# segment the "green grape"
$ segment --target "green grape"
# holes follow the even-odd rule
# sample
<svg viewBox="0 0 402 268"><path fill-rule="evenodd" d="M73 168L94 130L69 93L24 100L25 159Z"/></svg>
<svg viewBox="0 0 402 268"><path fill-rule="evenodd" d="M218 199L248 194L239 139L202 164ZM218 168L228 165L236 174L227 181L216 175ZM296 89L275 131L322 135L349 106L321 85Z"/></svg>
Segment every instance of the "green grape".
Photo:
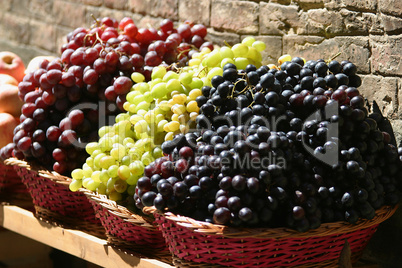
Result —
<svg viewBox="0 0 402 268"><path fill-rule="evenodd" d="M251 45L252 47L252 44L256 41L254 37L248 36L249 37L245 37L242 41L241 43L250 47Z"/></svg>
<svg viewBox="0 0 402 268"><path fill-rule="evenodd" d="M192 78L193 74L191 73L184 72L179 75L179 80L182 84L186 85L190 85L192 81Z"/></svg>
<svg viewBox="0 0 402 268"><path fill-rule="evenodd" d="M97 149L99 149L99 146L97 142L91 142L87 144L86 147L86 151L89 155L93 155L91 154Z"/></svg>
<svg viewBox="0 0 402 268"><path fill-rule="evenodd" d="M214 76L218 75L222 76L223 72L223 69L220 67L215 67L213 68L209 71L207 76L210 81Z"/></svg>
<svg viewBox="0 0 402 268"><path fill-rule="evenodd" d="M106 185L101 183L96 190L97 193L104 195L106 194Z"/></svg>
<svg viewBox="0 0 402 268"><path fill-rule="evenodd" d="M131 159L130 156L127 155L123 157L121 161L122 165L126 165L127 166L131 163Z"/></svg>
<svg viewBox="0 0 402 268"><path fill-rule="evenodd" d="M165 67L161 66L157 66L152 69L151 78L153 80L158 79L156 78L160 78L163 79L167 72Z"/></svg>
<svg viewBox="0 0 402 268"><path fill-rule="evenodd" d="M94 159L94 166L99 168L100 166L100 159L105 156L107 155L105 153L101 153L97 155Z"/></svg>
<svg viewBox="0 0 402 268"><path fill-rule="evenodd" d="M157 147L153 149L152 155L154 159L157 159L163 156L163 152L161 148L159 147Z"/></svg>
<svg viewBox="0 0 402 268"><path fill-rule="evenodd" d="M222 57L218 49L216 49L213 51L206 57L205 62L205 66L210 67L210 68L218 66L220 62L222 59Z"/></svg>
<svg viewBox="0 0 402 268"><path fill-rule="evenodd" d="M130 172L134 175L138 176L143 174L145 165L140 161L137 160L133 162L129 165Z"/></svg>
<svg viewBox="0 0 402 268"><path fill-rule="evenodd" d="M115 182L119 179L117 178L109 178L109 179L106 184L106 186L107 190L112 191L110 190L114 190L114 186Z"/></svg>
<svg viewBox="0 0 402 268"><path fill-rule="evenodd" d="M114 183L114 188L116 192L120 193L124 193L126 190L128 186L127 187L127 182L125 180L119 179Z"/></svg>
<svg viewBox="0 0 402 268"><path fill-rule="evenodd" d="M222 47L221 47L219 51L220 54L223 59L228 58L232 59L234 58L234 54L231 48L230 48L226 46Z"/></svg>
<svg viewBox="0 0 402 268"><path fill-rule="evenodd" d="M247 55L248 51L248 49L249 49L247 45L243 44L235 44L232 48L232 50L234 54L235 57L245 57Z"/></svg>
<svg viewBox="0 0 402 268"><path fill-rule="evenodd" d="M146 166L148 165L155 160L153 157L151 152L148 151L146 152L142 155L141 161L145 167Z"/></svg>
<svg viewBox="0 0 402 268"><path fill-rule="evenodd" d="M141 109L146 110L150 107L150 103L144 100L145 101L140 102L136 107L135 112L136 112Z"/></svg>
<svg viewBox="0 0 402 268"><path fill-rule="evenodd" d="M220 67L223 68L226 64L230 63L234 64L235 63L233 59L231 58L224 58L221 62Z"/></svg>
<svg viewBox="0 0 402 268"><path fill-rule="evenodd" d="M259 52L261 52L265 50L266 46L266 44L264 42L260 41L255 41L252 45L252 47L256 49Z"/></svg>
<svg viewBox="0 0 402 268"><path fill-rule="evenodd" d="M116 163L116 159L114 157L107 155L103 157L100 160L100 168L104 169L108 169L108 168Z"/></svg>
<svg viewBox="0 0 402 268"><path fill-rule="evenodd" d="M118 169L118 175L121 180L127 180L130 176L131 174L130 169L129 167L125 165L121 165Z"/></svg>
<svg viewBox="0 0 402 268"><path fill-rule="evenodd" d="M148 102L150 104L150 106L153 101L153 97L151 93L152 92L145 92L143 96L144 96L144 101Z"/></svg>
<svg viewBox="0 0 402 268"><path fill-rule="evenodd" d="M88 183L93 180L89 177L90 178L84 178L82 181L82 185L83 187L88 189Z"/></svg>
<svg viewBox="0 0 402 268"><path fill-rule="evenodd" d="M100 173L99 178L102 183L102 184L106 184L110 177L109 174L108 169L103 169Z"/></svg>
<svg viewBox="0 0 402 268"><path fill-rule="evenodd" d="M175 72L171 71L167 71L162 80L164 82L166 82L170 80L175 79L177 80L179 78L179 74Z"/></svg>
<svg viewBox="0 0 402 268"><path fill-rule="evenodd" d="M97 170L93 172L91 176L91 179L96 182L101 182L100 177L100 171Z"/></svg>
<svg viewBox="0 0 402 268"><path fill-rule="evenodd" d="M109 167L107 171L110 178L116 178L118 175L118 170L119 166L117 165L113 165Z"/></svg>
<svg viewBox="0 0 402 268"><path fill-rule="evenodd" d="M135 141L130 137L126 137L125 139L124 137L123 144L125 146L130 143L134 143Z"/></svg>
<svg viewBox="0 0 402 268"><path fill-rule="evenodd" d="M134 125L134 128L135 132L140 134L145 132L148 131L148 122L147 124L146 120L143 119L139 121Z"/></svg>
<svg viewBox="0 0 402 268"><path fill-rule="evenodd" d="M77 180L82 180L84 176L84 173L82 169L76 168L78 169L73 170L71 174L72 179Z"/></svg>
<svg viewBox="0 0 402 268"><path fill-rule="evenodd" d="M137 105L143 101L145 100L145 98L143 94L142 94L135 96L130 103Z"/></svg>
<svg viewBox="0 0 402 268"><path fill-rule="evenodd" d="M130 184L127 189L127 193L129 196L133 196L135 194L136 182L134 184Z"/></svg>
<svg viewBox="0 0 402 268"><path fill-rule="evenodd" d="M238 69L245 69L249 63L249 60L246 58L243 57L239 57L235 59L235 64Z"/></svg>
<svg viewBox="0 0 402 268"><path fill-rule="evenodd" d="M190 86L191 89L201 88L205 85L203 85L203 81L200 78L194 77L192 81L189 86Z"/></svg>
<svg viewBox="0 0 402 268"><path fill-rule="evenodd" d="M167 88L167 84L164 82L156 84L152 87L151 92L152 97L157 99L166 96L167 92L168 92Z"/></svg>
<svg viewBox="0 0 402 268"><path fill-rule="evenodd" d="M131 175L126 181L129 186L134 185L136 185L139 178L139 177L135 175Z"/></svg>
<svg viewBox="0 0 402 268"><path fill-rule="evenodd" d="M83 175L84 175L83 179L86 178L90 177L93 171L93 169L91 167L87 166L86 167L84 163L83 170Z"/></svg>
<svg viewBox="0 0 402 268"><path fill-rule="evenodd" d="M142 74L138 72L133 72L131 75L131 79L136 83L144 82L145 80L145 76Z"/></svg>
<svg viewBox="0 0 402 268"><path fill-rule="evenodd" d="M73 192L75 192L79 190L82 186L82 182L81 180L73 179L71 183L69 185L69 189Z"/></svg>
<svg viewBox="0 0 402 268"><path fill-rule="evenodd" d="M167 81L166 86L167 92L170 92L168 93L175 91L182 91L182 87L181 83L179 79L171 79Z"/></svg>

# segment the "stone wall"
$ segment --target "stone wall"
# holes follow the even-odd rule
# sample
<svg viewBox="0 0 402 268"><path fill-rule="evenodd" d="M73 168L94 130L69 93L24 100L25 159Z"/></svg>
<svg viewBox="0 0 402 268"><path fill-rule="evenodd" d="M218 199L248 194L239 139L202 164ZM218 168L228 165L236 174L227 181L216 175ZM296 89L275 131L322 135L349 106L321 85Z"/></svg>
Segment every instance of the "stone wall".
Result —
<svg viewBox="0 0 402 268"><path fill-rule="evenodd" d="M263 54L265 63L275 63L278 57L285 53L310 59L328 59L340 52L339 60L350 60L356 64L363 83L360 90L369 101L376 100L385 114L391 119L398 142L402 138L402 1L398 0L272 0L268 1L222 0L48 0L0 0L0 50L8 50L16 52L27 62L33 57L39 55L57 55L67 33L77 27L89 27L93 20L92 15L96 17L110 16L119 19L128 16L132 17L138 26L152 26L157 27L162 18L170 18L176 22L190 20L208 26L209 34L208 38L218 44L239 42L243 37L251 35L268 44ZM392 223L400 227L396 236L402 242L402 215ZM395 254L391 259L389 249L386 257L381 260L392 262L398 259L400 264L402 256ZM379 250L377 247L373 253L374 257Z"/></svg>

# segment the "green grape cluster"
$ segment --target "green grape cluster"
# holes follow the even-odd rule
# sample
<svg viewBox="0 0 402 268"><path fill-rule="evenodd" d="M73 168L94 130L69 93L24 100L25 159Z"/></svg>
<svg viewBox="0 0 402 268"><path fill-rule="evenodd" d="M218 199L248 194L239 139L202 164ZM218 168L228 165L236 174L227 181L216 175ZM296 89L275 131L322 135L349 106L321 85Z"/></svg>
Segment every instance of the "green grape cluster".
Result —
<svg viewBox="0 0 402 268"><path fill-rule="evenodd" d="M231 47L227 46L218 47L211 51L208 47L204 48L199 52L193 54L188 66L168 69L163 66L153 67L151 79L148 83L142 74L135 72L130 77L135 83L131 90L126 96L126 101L123 106L126 112L118 115L115 119L115 124L111 126L105 126L99 129L99 141L87 144L86 149L89 156L82 168L75 169L71 174L73 180L70 185L70 191L77 191L82 187L98 193L107 195L111 200L118 201L124 199L125 195L130 196L134 194L137 181L143 175L145 166L164 155L160 147L164 141L173 139L175 135L195 130L195 120L198 115L199 109L195 98L202 95L201 87L211 85L211 80L214 76L223 74L223 66L227 63L233 63L240 69L250 64L261 66L261 51L265 49L265 44L250 37L246 37L242 42Z"/></svg>

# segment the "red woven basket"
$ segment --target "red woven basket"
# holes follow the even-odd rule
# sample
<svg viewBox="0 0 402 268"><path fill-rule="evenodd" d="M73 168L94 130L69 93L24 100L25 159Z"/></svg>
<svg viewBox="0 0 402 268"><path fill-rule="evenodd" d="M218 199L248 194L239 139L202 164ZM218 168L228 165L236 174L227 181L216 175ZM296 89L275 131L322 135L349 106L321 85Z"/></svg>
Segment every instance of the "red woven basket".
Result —
<svg viewBox="0 0 402 268"><path fill-rule="evenodd" d="M7 165L1 162L0 163L0 199L3 201L11 201L15 200L26 201L32 201L29 195L28 190L24 184L22 183L21 179L17 173L13 166Z"/></svg>
<svg viewBox="0 0 402 268"><path fill-rule="evenodd" d="M153 218L148 216L143 216L135 214L125 207L117 204L115 201L110 200L107 196L96 193L85 189L80 189L88 198L92 204L97 216L100 220L106 231L107 239L110 246L129 254L139 254L143 257L147 257L157 259L166 263L172 264L172 256L168 249L164 238Z"/></svg>
<svg viewBox="0 0 402 268"><path fill-rule="evenodd" d="M33 201L35 209L35 216L39 219L49 223L67 228L76 229L100 237L105 237L105 231L99 219L95 217L95 214L91 204L83 193L79 192L73 192L68 189L71 182L71 178L66 177L54 172L47 171L33 166L24 161L18 160L14 158L6 159L6 164L13 165L18 174L25 185Z"/></svg>
<svg viewBox="0 0 402 268"><path fill-rule="evenodd" d="M300 267L338 267L338 261L346 240L350 245L352 263L356 262L361 256L363 250L377 229L378 225L392 215L397 207L383 207L377 211L375 219L369 220L361 220L356 224L352 225L345 222L326 223L317 229L302 233L290 229L282 228L232 228L194 220L188 217L178 216L171 213L161 213L152 208L146 208L145 212L154 214L161 230L173 255L173 262L176 267Z"/></svg>

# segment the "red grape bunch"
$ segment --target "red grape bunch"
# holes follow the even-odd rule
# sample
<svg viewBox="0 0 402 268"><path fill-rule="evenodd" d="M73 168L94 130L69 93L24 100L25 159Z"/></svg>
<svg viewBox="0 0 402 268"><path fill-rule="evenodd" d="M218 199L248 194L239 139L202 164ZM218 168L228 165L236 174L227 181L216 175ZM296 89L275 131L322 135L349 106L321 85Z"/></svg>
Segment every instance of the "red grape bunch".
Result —
<svg viewBox="0 0 402 268"><path fill-rule="evenodd" d="M86 142L98 140L98 129L109 122L116 115L124 111L123 105L126 101L126 94L130 92L134 83L130 77L134 71L143 74L145 80L150 80L153 67L160 65L168 66L177 62L185 64L193 52L205 46L212 48L212 44L204 40L207 33L206 27L200 24L183 23L176 28L171 20L166 19L161 22L160 29L150 28L138 28L131 18L126 17L119 21L106 17L96 21L90 28L79 27L67 34L67 42L61 46L61 56L52 61L44 60L39 64L38 69L27 74L19 85L19 96L24 102L20 123L15 129L13 142L2 149L0 155L3 159L13 156L30 161L34 160L46 168L67 175L75 168L84 164L88 155L84 150Z"/></svg>

